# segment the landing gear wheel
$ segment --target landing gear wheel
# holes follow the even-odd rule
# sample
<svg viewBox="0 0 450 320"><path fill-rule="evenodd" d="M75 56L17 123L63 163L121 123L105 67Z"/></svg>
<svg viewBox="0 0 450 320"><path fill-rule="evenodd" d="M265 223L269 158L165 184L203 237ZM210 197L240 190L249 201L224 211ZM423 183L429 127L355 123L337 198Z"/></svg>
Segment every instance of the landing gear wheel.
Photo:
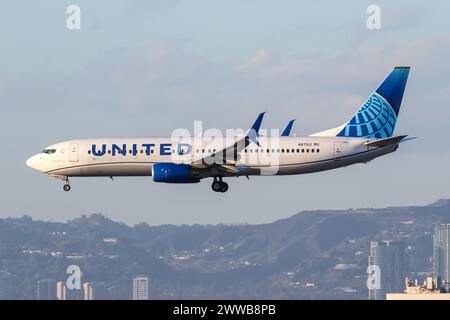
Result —
<svg viewBox="0 0 450 320"><path fill-rule="evenodd" d="M65 182L65 183L63 187L63 190L67 192L70 191L71 188L69 182L69 178L67 177L66 176L64 180Z"/></svg>
<svg viewBox="0 0 450 320"><path fill-rule="evenodd" d="M228 190L228 185L227 183L223 181L221 176L215 176L213 182L211 186L213 191L218 192L224 193L225 192Z"/></svg>
<svg viewBox="0 0 450 320"><path fill-rule="evenodd" d="M228 184L226 182L222 182L221 185L220 192L225 193L228 189Z"/></svg>
<svg viewBox="0 0 450 320"><path fill-rule="evenodd" d="M212 189L212 190L216 192L220 192L222 188L222 183L216 180L212 183L211 187Z"/></svg>

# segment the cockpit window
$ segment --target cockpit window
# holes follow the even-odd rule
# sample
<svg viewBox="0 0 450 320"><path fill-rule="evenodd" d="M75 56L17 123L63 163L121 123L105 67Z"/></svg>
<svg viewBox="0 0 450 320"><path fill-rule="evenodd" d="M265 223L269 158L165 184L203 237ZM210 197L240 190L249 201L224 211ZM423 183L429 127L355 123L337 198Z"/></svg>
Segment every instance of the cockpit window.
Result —
<svg viewBox="0 0 450 320"><path fill-rule="evenodd" d="M52 154L56 152L56 149L45 149L41 152L47 154Z"/></svg>

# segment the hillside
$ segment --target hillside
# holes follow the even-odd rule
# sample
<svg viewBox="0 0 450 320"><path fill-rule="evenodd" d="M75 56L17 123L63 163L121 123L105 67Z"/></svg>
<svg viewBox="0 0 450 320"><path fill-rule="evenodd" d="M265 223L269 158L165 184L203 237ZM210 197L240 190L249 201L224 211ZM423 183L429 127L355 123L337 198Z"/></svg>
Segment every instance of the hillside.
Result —
<svg viewBox="0 0 450 320"><path fill-rule="evenodd" d="M128 299L131 295L131 277L137 274L149 274L152 284L152 298L286 298L366 299L367 294L365 284L368 253L371 240L399 240L407 243L411 272L431 272L431 266L433 225L438 222L450 223L450 200L441 200L428 206L354 209L334 211L304 211L286 219L263 225L212 225L152 226L141 224L131 227L121 223L112 221L99 214L88 215L63 223L37 221L29 217L0 219L0 268L6 269L13 275L14 297L32 299L34 294L35 283L39 278L65 279L65 268L71 264L78 264L83 272L83 281L91 281L105 284L104 298Z"/></svg>

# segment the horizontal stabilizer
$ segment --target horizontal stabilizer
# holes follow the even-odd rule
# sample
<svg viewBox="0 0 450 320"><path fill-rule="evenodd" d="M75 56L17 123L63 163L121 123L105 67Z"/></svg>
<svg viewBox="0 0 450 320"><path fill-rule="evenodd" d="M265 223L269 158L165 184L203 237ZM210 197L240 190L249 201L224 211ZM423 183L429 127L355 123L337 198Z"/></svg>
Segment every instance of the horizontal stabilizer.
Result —
<svg viewBox="0 0 450 320"><path fill-rule="evenodd" d="M380 139L372 141L366 142L365 144L366 146L377 147L383 147L400 143L403 139L407 137L407 135L398 135L400 136L395 136L390 138Z"/></svg>

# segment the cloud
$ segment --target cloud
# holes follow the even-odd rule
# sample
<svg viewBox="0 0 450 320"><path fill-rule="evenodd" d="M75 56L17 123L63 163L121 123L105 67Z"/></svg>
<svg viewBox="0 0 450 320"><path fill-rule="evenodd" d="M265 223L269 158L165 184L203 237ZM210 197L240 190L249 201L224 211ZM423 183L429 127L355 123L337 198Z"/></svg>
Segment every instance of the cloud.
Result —
<svg viewBox="0 0 450 320"><path fill-rule="evenodd" d="M450 112L443 102L448 100L450 89L450 63L445 57L450 55L450 33L438 37L420 38L403 42L393 41L382 44L365 41L347 51L332 55L285 57L264 48L258 49L249 58L231 62L220 62L188 52L180 41L160 41L138 49L120 49L108 51L79 72L71 76L57 79L47 79L38 75L3 82L9 85L1 89L0 102L2 106L15 106L9 112L19 114L28 108L30 113L51 115L46 121L62 119L70 113L73 123L65 121L65 127L72 126L75 131L79 121L100 131L102 127L96 125L98 116L110 118L125 118L130 124L145 119L154 132L161 131L170 134L167 130L178 127L189 127L193 120L204 119L206 126L222 128L245 128L260 111L269 111L264 125L275 128L283 125L287 119L297 118L298 134L308 134L338 125L347 120L395 64L412 65L411 75L405 96L405 105L409 112L402 112L400 123L426 137L435 123L443 123L450 118ZM432 114L436 115L432 121L422 122ZM89 119L83 114L91 114Z"/></svg>

